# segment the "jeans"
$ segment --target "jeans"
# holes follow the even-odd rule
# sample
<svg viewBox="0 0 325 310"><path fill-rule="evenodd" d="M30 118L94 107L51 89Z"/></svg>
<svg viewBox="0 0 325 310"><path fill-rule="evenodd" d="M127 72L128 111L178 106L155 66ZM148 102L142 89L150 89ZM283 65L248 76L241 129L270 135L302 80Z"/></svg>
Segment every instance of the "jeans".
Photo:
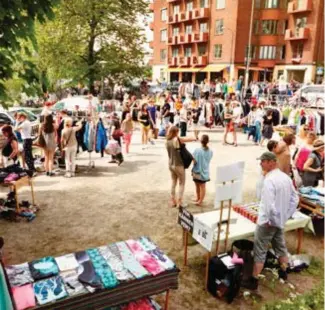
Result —
<svg viewBox="0 0 325 310"><path fill-rule="evenodd" d="M255 140L254 138L255 143L259 143L261 140L261 123L258 121L256 121L255 125L256 129L255 136Z"/></svg>
<svg viewBox="0 0 325 310"><path fill-rule="evenodd" d="M69 172L74 173L75 171L75 161L77 150L77 146L73 146L71 147L67 147L65 151L65 156L66 172Z"/></svg>
<svg viewBox="0 0 325 310"><path fill-rule="evenodd" d="M32 152L32 143L33 143L32 139L24 139L23 142L23 146L25 158L25 160L29 170L34 171L35 171L34 162L34 160Z"/></svg>

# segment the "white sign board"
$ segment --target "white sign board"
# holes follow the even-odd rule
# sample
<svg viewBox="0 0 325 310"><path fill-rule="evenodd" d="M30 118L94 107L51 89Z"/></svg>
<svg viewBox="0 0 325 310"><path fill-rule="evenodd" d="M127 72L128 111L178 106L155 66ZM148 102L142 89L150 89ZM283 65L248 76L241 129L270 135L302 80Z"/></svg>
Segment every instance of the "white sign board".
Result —
<svg viewBox="0 0 325 310"><path fill-rule="evenodd" d="M215 202L215 208L219 208L221 204L221 201L232 199L232 204L240 203L242 202L243 190L243 182L244 181L240 180L232 183L228 183L224 185L219 183L216 187Z"/></svg>
<svg viewBox="0 0 325 310"><path fill-rule="evenodd" d="M198 242L206 249L210 252L212 249L212 247L214 232L212 228L206 225L205 225L200 221L194 217L194 221L193 238Z"/></svg>
<svg viewBox="0 0 325 310"><path fill-rule="evenodd" d="M230 165L217 167L217 174L216 183L222 183L231 181L235 180L239 180L243 179L245 162L241 161Z"/></svg>

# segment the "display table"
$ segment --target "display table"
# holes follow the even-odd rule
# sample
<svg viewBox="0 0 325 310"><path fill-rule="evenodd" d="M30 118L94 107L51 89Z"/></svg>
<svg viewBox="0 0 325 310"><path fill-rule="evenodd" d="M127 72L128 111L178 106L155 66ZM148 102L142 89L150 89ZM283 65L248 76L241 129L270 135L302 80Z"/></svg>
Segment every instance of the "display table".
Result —
<svg viewBox="0 0 325 310"><path fill-rule="evenodd" d="M183 228L184 252L184 266L187 266L188 244L188 235L191 234L194 239L208 251L206 263L206 284L208 277L208 268L212 250L212 244L216 242L218 234L218 224L220 216L220 212L219 210L197 214L191 214L187 211L186 217L184 220L184 214L180 214L185 210L180 210L179 217L183 218L179 222ZM236 240L253 237L256 227L255 223L242 215L234 211L231 212L228 240L234 241ZM285 231L297 230L297 253L300 253L302 245L303 234L304 228L314 232L313 225L310 217L305 215L298 211L296 211L292 219L288 220L285 227ZM226 240L226 229L222 229L228 218L228 212L223 212L220 237L221 242ZM181 222L188 222L188 227ZM228 251L224 248L224 252Z"/></svg>
<svg viewBox="0 0 325 310"><path fill-rule="evenodd" d="M158 294L166 293L164 309L168 309L169 295L170 289L178 289L178 276L180 271L172 261L147 237L142 237L138 239L125 241L58 257L47 257L27 263L11 266L5 266L4 271L4 276L6 280L7 290L11 295L13 305L15 305L17 290L30 289L35 304L27 309L49 309L84 310L104 309L125 304ZM76 280L66 280L67 273L76 273ZM54 274L52 270L50 275L44 275L44 271L56 269ZM22 292L17 301L23 296L28 296ZM55 281L53 286L49 288L51 281ZM62 270L68 266L69 259L69 270ZM75 265L71 266L71 258ZM52 300L47 299L51 296Z"/></svg>
<svg viewBox="0 0 325 310"><path fill-rule="evenodd" d="M33 205L35 205L35 198L34 191L33 182L32 178L28 177L29 176L24 176L18 180L10 183L2 183L2 186L9 187L11 191L12 191L15 193L16 205L16 212L18 212L19 211L19 207L18 190L22 188L22 187L29 186L31 190L32 202Z"/></svg>
<svg viewBox="0 0 325 310"><path fill-rule="evenodd" d="M303 197L300 197L299 206L299 208L302 208L310 211L314 214L315 214L324 218L324 207L319 204L307 199Z"/></svg>

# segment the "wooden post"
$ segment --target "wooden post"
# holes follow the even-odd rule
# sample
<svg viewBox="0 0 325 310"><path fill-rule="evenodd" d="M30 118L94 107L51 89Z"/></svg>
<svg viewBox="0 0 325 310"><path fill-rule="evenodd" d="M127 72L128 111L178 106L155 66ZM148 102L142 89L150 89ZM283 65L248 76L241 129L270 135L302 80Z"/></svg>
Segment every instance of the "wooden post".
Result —
<svg viewBox="0 0 325 310"><path fill-rule="evenodd" d="M300 229L297 229L297 254L300 254L303 240L303 235L304 231L303 228L298 228Z"/></svg>
<svg viewBox="0 0 325 310"><path fill-rule="evenodd" d="M29 180L30 184L32 197L32 201L33 205L35 205L35 201L34 190L33 183L32 179Z"/></svg>
<svg viewBox="0 0 325 310"><path fill-rule="evenodd" d="M223 213L224 203L225 202L221 201L220 214L218 226L218 234L217 239L216 250L216 254L218 254L219 248L220 239L221 227L222 217Z"/></svg>
<svg viewBox="0 0 325 310"><path fill-rule="evenodd" d="M170 291L169 288L166 292L165 300L165 304L164 309L167 310L168 310L169 298Z"/></svg>
<svg viewBox="0 0 325 310"><path fill-rule="evenodd" d="M206 266L205 281L205 289L208 290L208 284L209 268L209 263L211 255L211 252L209 252L207 253L206 262Z"/></svg>
<svg viewBox="0 0 325 310"><path fill-rule="evenodd" d="M225 249L225 253L227 250L228 236L229 232L230 220L231 213L232 203L232 199L229 200L228 213L228 217L227 222L226 233L224 245Z"/></svg>
<svg viewBox="0 0 325 310"><path fill-rule="evenodd" d="M188 233L185 229L184 232L185 232L184 245L184 258L183 265L186 266L187 266L187 258L188 242Z"/></svg>

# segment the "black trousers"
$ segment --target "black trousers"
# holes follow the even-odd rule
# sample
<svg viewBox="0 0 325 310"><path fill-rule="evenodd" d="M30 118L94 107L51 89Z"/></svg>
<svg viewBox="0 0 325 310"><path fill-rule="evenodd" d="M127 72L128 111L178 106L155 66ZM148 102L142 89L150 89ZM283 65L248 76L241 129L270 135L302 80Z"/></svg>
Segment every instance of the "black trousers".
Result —
<svg viewBox="0 0 325 310"><path fill-rule="evenodd" d="M180 135L181 137L185 137L186 136L187 128L187 123L185 122L180 122Z"/></svg>
<svg viewBox="0 0 325 310"><path fill-rule="evenodd" d="M29 170L35 171L34 160L32 152L32 139L24 139L23 142L23 146L25 158L25 160Z"/></svg>

